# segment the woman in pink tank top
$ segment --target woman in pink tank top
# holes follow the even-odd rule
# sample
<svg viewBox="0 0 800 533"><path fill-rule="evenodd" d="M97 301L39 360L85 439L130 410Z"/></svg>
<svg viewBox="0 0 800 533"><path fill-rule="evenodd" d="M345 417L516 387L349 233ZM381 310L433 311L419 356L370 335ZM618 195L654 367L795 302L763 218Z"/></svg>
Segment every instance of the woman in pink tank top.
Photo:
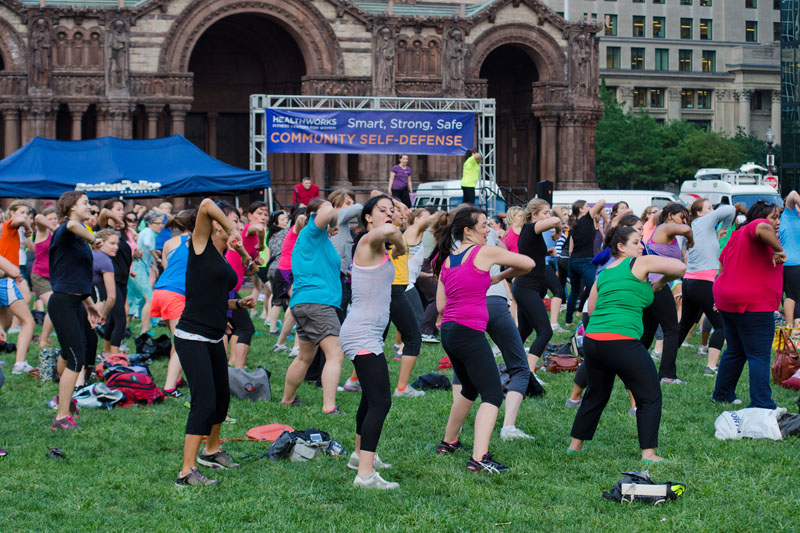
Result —
<svg viewBox="0 0 800 533"><path fill-rule="evenodd" d="M476 415L472 455L466 466L468 470L502 474L509 468L494 460L489 452L489 443L503 396L498 370L485 334L488 317L486 293L490 285L511 277L524 275L535 266L532 259L495 246L485 246L489 229L485 212L472 207L462 207L439 222L434 230L436 246L432 268L435 275L439 277L436 300L438 310L442 313L442 345L452 362L454 370L462 384L460 394L455 394L444 438L436 449L440 453L449 453L465 448L458 440L458 433L476 398L480 394L482 402ZM504 272L492 277L489 271L493 264L510 267ZM458 241L462 244L453 251L453 244Z"/></svg>
<svg viewBox="0 0 800 533"><path fill-rule="evenodd" d="M32 286L37 295L42 300L46 311L52 291L49 279L49 249L53 231L58 227L58 219L55 207L49 206L35 217L34 258L31 274ZM40 336L39 347L43 350L48 349L50 345L51 334L54 329L48 313L44 320L42 332Z"/></svg>

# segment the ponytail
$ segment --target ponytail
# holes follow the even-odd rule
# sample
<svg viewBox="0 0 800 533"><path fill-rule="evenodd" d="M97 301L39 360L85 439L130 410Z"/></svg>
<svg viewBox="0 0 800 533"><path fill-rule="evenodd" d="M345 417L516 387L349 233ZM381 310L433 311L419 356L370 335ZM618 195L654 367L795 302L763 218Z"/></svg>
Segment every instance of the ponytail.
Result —
<svg viewBox="0 0 800 533"><path fill-rule="evenodd" d="M455 212L449 213L447 217L441 217L435 224L432 230L435 238L435 247L431 255L432 259L431 263L433 274L438 277L445 262L452 251L454 242L464 240L464 228L472 228L478 223L479 215L486 213L478 208L468 206L459 208Z"/></svg>
<svg viewBox="0 0 800 533"><path fill-rule="evenodd" d="M618 244L626 244L632 235L638 235L638 232L632 227L618 225L612 228L606 236L604 240L604 245L610 249L611 254L615 257L619 257L620 253L617 247Z"/></svg>

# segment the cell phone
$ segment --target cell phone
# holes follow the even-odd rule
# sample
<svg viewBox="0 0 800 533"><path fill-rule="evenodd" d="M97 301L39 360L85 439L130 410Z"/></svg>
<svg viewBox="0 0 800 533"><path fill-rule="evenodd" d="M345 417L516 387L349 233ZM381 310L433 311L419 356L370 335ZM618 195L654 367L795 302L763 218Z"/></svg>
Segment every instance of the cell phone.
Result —
<svg viewBox="0 0 800 533"><path fill-rule="evenodd" d="M312 433L310 436L312 442L322 442L323 438L322 440L321 434L317 433Z"/></svg>

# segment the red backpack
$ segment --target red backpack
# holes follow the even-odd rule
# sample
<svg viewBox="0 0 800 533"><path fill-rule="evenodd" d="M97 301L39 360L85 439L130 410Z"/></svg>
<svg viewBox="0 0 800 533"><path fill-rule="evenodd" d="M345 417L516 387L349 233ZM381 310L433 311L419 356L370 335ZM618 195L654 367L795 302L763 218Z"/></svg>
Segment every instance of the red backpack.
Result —
<svg viewBox="0 0 800 533"><path fill-rule="evenodd" d="M119 390L123 392L125 396L124 400L117 405L121 407L129 407L134 404L150 405L161 402L166 397L163 393L155 384L152 378L146 374L134 372L114 373L106 383L109 388Z"/></svg>

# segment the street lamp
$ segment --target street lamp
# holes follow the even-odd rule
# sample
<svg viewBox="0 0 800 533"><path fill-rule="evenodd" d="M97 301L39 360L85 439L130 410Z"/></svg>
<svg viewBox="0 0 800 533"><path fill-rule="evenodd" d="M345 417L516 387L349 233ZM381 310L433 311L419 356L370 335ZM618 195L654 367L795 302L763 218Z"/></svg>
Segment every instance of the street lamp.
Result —
<svg viewBox="0 0 800 533"><path fill-rule="evenodd" d="M768 153L766 159L766 164L769 174L772 175L774 171L774 157L772 149L775 138L774 134L770 126L765 135L766 142L768 146Z"/></svg>

